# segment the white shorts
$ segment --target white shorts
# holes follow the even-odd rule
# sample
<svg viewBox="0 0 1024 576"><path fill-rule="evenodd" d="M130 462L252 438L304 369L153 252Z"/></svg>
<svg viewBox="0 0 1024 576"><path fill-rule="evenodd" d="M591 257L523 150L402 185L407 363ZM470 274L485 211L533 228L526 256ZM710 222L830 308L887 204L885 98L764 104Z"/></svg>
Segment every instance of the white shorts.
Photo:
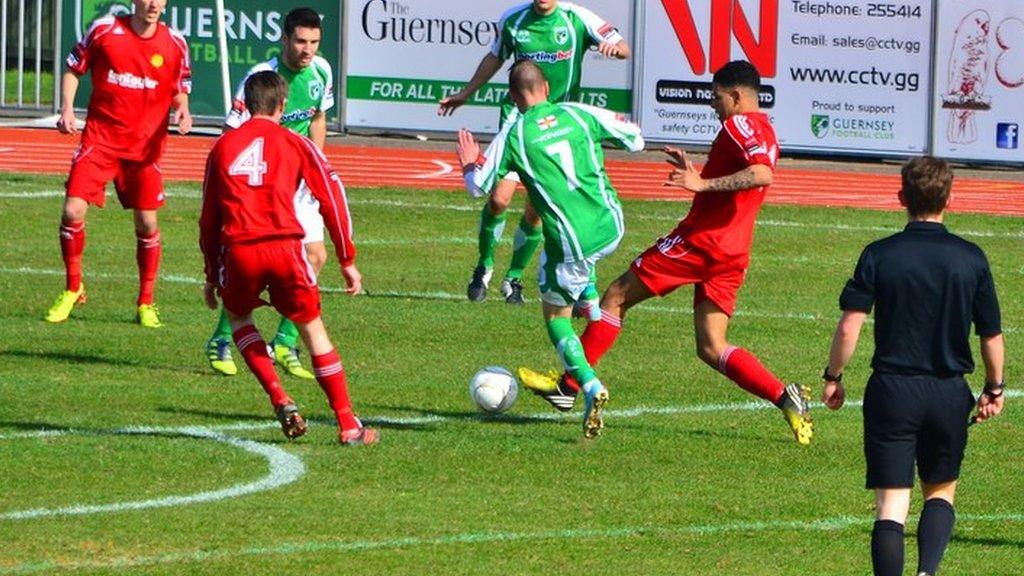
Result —
<svg viewBox="0 0 1024 576"><path fill-rule="evenodd" d="M324 242L324 222L319 210L319 202L313 197L306 184L302 181L294 197L294 207L297 218L305 233L302 243L307 244L318 242Z"/></svg>
<svg viewBox="0 0 1024 576"><path fill-rule="evenodd" d="M546 303L556 306L569 306L578 300L591 281L596 284L596 265L598 261L614 252L620 242L621 238L613 242L597 253L583 260L572 262L565 262L557 263L548 261L546 253L542 250L538 276L538 283L541 294L541 299Z"/></svg>

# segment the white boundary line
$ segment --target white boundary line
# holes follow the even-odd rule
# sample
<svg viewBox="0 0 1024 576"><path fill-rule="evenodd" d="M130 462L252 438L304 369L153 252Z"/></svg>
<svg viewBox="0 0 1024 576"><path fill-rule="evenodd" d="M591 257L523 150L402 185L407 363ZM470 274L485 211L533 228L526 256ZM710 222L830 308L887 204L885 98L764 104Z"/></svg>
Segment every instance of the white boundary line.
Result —
<svg viewBox="0 0 1024 576"><path fill-rule="evenodd" d="M288 542L272 546L174 552L148 556L127 556L104 561L91 560L79 562L46 562L30 563L0 569L0 574L26 574L59 570L106 569L127 569L159 565L230 560L246 557L307 554L330 552L355 552L472 544L516 542L542 540L578 540L633 537L691 535L704 536L738 532L796 531L833 532L868 525L874 521L869 517L836 516L832 518L800 520L746 521L712 524L695 524L679 526L655 526L647 525L600 529L580 529L546 530L531 532L505 532L501 531L471 532L435 537L411 537L340 542L335 540ZM957 514L957 522L1024 522L1024 514Z"/></svg>
<svg viewBox="0 0 1024 576"><path fill-rule="evenodd" d="M838 223L804 223L782 220L760 219L756 222L758 227L773 228L822 229L849 232L897 233L901 230L901 226L857 226ZM480 206L424 203L395 200L357 198L350 195L349 204L355 206L361 205L456 211L463 212L480 212ZM1001 238L1024 239L1024 230L1003 232L962 229L954 229L953 232L961 236L988 238ZM64 197L65 193L62 189L31 192L0 192L0 199L35 199ZM627 211L627 220L678 222L684 214L676 216L668 216L637 214ZM170 198L201 199L201 193L187 189L167 189L166 194ZM1006 215L989 215L1008 220L1020 221L1020 218Z"/></svg>
<svg viewBox="0 0 1024 576"><path fill-rule="evenodd" d="M275 446L228 436L203 427L128 427L108 431L114 435L159 435L174 434L223 443L267 459L269 470L266 476L256 481L232 486L226 488L185 495L168 496L154 499L95 505L76 505L58 508L38 508L0 513L0 520L20 520L59 516L83 515L190 505L228 499L274 489L294 482L304 475L306 469L301 459ZM22 438L48 438L86 433L73 430L50 430L33 433L23 433L0 436L0 440Z"/></svg>

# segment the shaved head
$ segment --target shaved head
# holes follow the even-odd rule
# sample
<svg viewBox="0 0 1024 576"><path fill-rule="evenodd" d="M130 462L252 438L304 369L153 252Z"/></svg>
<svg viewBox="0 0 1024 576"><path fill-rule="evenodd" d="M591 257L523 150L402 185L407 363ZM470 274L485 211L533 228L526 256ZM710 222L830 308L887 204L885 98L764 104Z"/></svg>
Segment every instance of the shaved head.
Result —
<svg viewBox="0 0 1024 576"><path fill-rule="evenodd" d="M510 71L509 80L509 85L512 92L520 95L536 91L542 87L546 81L543 73L539 66L531 60L520 60L513 65Z"/></svg>

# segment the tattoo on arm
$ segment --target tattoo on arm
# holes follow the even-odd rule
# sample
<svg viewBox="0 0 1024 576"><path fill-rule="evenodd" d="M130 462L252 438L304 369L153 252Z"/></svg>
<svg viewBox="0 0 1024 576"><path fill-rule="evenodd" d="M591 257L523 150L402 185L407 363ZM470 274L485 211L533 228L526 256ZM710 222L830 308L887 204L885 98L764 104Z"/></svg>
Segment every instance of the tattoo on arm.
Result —
<svg viewBox="0 0 1024 576"><path fill-rule="evenodd" d="M706 187L704 191L709 192L736 191L752 188L759 186L757 176L753 169L749 167L738 172L725 176L705 180Z"/></svg>

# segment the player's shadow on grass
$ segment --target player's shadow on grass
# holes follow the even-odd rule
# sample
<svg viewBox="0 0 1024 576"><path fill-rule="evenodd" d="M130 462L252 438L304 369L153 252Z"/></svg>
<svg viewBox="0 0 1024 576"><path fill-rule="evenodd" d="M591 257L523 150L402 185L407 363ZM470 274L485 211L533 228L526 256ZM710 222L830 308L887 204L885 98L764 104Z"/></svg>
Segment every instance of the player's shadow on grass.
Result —
<svg viewBox="0 0 1024 576"><path fill-rule="evenodd" d="M952 538L953 542L989 547L1011 547L1024 549L1024 540L1013 540L1005 538L983 537L974 537L954 534Z"/></svg>
<svg viewBox="0 0 1024 576"><path fill-rule="evenodd" d="M475 410L460 410L462 411L430 409L404 405L372 404L368 407L381 410L405 412L418 415L419 416L389 418L381 417L381 421L392 422L404 420L422 419L426 423L440 424L446 421L459 421L493 423L537 424L563 420L568 417L553 413L551 417L516 414L512 413L490 414Z"/></svg>
<svg viewBox="0 0 1024 576"><path fill-rule="evenodd" d="M150 364L124 358L113 358L90 354L63 352L38 352L19 350L6 350L0 353L0 363L7 357L16 358L37 359L63 362L72 364L105 365L118 367L152 369L206 375L210 374L208 370L192 369L184 369L179 365L172 365Z"/></svg>
<svg viewBox="0 0 1024 576"><path fill-rule="evenodd" d="M232 421L259 422L276 423L270 411L257 413L219 412L215 411L174 407L160 407L155 411L166 413L201 417ZM383 417L362 417L361 420L366 424L388 429L407 430L428 430L432 427L429 422L403 422ZM302 412L309 423L327 426L335 426L335 421L324 414Z"/></svg>
<svg viewBox="0 0 1024 576"><path fill-rule="evenodd" d="M255 414L257 413L219 412L217 411L164 406L156 408L156 412L203 417L222 420L239 421L250 421L255 422L270 421L273 417L270 412Z"/></svg>

